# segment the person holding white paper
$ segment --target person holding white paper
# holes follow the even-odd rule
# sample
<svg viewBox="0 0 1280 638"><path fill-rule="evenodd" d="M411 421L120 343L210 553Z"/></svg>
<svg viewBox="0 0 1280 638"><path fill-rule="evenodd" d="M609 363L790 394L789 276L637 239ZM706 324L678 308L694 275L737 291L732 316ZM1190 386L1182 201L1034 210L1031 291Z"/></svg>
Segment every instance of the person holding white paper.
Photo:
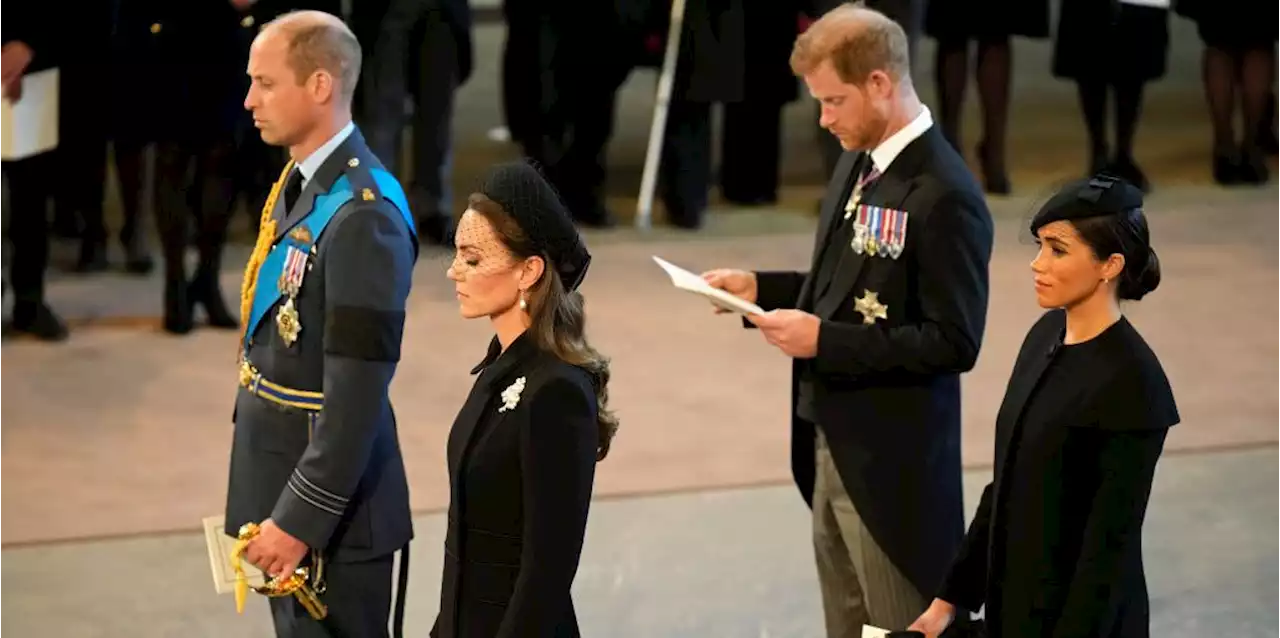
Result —
<svg viewBox="0 0 1280 638"><path fill-rule="evenodd" d="M807 272L712 271L703 275L708 284L762 307L764 314L747 314L749 325L759 328L768 343L793 359L792 469L798 487L812 509L813 539L828 637L854 636L864 625L903 628L923 612L964 535L960 457L960 375L975 365L985 325L993 226L980 186L920 101L911 80L907 37L900 25L877 11L847 4L821 17L796 42L790 64L821 104L821 124L839 139L845 151L826 190L813 260Z"/></svg>
<svg viewBox="0 0 1280 638"><path fill-rule="evenodd" d="M13 330L47 341L60 341L67 337L67 328L44 301L44 276L49 257L49 247L47 206L53 192L53 181L56 176L53 149L45 149L37 153L12 159L6 157L3 166L4 175L9 184L11 205L9 235L11 241L12 259L10 278L15 300L11 326ZM44 16L44 4L24 2L11 5L6 11L8 20L3 27L3 46L0 52L4 100L14 105L23 99L23 81L28 75L55 68L57 23ZM31 122L15 122L15 127L34 126ZM57 108L56 100L49 108ZM33 100L44 96L29 96Z"/></svg>

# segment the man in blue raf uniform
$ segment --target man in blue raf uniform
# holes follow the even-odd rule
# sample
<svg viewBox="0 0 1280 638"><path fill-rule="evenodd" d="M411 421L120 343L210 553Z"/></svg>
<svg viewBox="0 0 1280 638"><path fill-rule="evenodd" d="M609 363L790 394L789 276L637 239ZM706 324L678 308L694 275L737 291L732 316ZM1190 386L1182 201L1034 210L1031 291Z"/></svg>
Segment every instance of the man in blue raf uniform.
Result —
<svg viewBox="0 0 1280 638"><path fill-rule="evenodd" d="M407 549L412 534L407 483L388 391L399 358L405 308L418 244L402 189L370 151L351 121L351 97L359 75L360 45L341 20L321 12L295 12L271 21L252 43L248 68L251 84L245 103L266 143L288 148L292 159L266 201L257 244L247 266L240 307L244 326L225 527L231 535L250 522L261 527L243 557L273 578L307 566L308 584L328 611L319 621L292 596L269 599L278 636L386 636L391 601L393 552ZM399 598L402 602L408 555L402 552ZM397 628L404 610L401 603L396 610Z"/></svg>

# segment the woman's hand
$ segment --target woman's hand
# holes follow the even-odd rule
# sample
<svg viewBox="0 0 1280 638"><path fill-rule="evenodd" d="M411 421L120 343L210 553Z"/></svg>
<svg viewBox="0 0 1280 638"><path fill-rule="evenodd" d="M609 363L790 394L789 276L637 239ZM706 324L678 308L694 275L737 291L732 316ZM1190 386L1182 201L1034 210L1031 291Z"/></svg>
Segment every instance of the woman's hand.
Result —
<svg viewBox="0 0 1280 638"><path fill-rule="evenodd" d="M928 609L910 626L907 630L925 633L926 638L936 638L951 625L955 616L955 606L943 600L935 598Z"/></svg>

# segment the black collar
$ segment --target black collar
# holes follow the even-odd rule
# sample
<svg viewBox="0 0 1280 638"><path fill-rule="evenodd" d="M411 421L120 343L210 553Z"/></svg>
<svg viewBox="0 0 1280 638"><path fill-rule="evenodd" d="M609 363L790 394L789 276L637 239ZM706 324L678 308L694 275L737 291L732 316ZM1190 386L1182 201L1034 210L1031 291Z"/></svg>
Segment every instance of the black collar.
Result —
<svg viewBox="0 0 1280 638"><path fill-rule="evenodd" d="M536 343L526 330L517 337L504 352L496 335L491 341L484 359L471 370L471 374L483 373L480 378L492 383L504 378L521 365L536 356L538 352Z"/></svg>

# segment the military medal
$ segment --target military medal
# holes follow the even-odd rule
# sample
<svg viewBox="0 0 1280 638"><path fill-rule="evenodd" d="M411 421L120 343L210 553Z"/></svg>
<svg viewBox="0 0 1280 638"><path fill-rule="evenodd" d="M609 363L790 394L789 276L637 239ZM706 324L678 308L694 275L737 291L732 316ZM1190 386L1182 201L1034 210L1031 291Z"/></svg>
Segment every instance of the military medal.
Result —
<svg viewBox="0 0 1280 638"><path fill-rule="evenodd" d="M286 346L291 346L296 340L302 329L299 316L294 301L300 291L302 283L306 273L308 262L308 253L306 248L299 248L295 246L289 246L278 284L279 291L287 297L286 301L280 305L276 319L278 332Z"/></svg>
<svg viewBox="0 0 1280 638"><path fill-rule="evenodd" d="M297 311L294 305L294 299L291 297L280 306L276 319L278 331L286 346L291 346L296 340L302 328Z"/></svg>
<svg viewBox="0 0 1280 638"><path fill-rule="evenodd" d="M887 319L887 306L878 302L878 293L868 290L864 290L864 295L860 298L855 300L855 311L863 315L863 324L867 325L871 325L875 323L877 319Z"/></svg>
<svg viewBox="0 0 1280 638"><path fill-rule="evenodd" d="M856 212L851 247L855 253L873 256L883 256L897 259L905 249L906 229L908 214L904 211L869 205L858 205Z"/></svg>

